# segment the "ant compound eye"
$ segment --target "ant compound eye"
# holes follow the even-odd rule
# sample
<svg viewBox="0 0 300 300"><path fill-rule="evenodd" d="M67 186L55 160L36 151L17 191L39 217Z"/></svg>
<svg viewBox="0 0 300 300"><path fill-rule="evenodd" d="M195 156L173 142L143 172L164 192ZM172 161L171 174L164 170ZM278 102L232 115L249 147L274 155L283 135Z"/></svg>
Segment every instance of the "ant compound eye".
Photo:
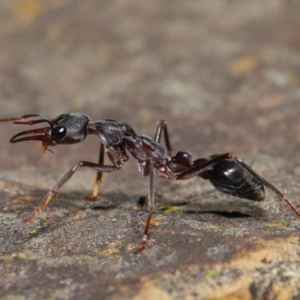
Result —
<svg viewBox="0 0 300 300"><path fill-rule="evenodd" d="M66 128L62 126L59 126L55 127L52 131L51 136L52 140L57 141L59 141L65 137L67 132Z"/></svg>

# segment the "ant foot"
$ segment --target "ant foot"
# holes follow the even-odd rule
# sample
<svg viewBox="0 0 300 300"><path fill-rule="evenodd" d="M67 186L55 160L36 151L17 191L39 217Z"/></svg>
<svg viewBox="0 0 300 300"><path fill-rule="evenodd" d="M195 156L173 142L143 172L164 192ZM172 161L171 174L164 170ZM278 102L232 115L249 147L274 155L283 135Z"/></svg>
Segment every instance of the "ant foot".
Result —
<svg viewBox="0 0 300 300"><path fill-rule="evenodd" d="M28 218L27 216L27 218L22 220L22 223L27 223L35 219L41 214L42 210L38 207L39 208L35 208L33 212L33 213L30 214Z"/></svg>
<svg viewBox="0 0 300 300"><path fill-rule="evenodd" d="M96 201L96 200L98 196L99 195L95 196L93 195L89 196L87 195L83 197L85 198L84 199L87 201Z"/></svg>

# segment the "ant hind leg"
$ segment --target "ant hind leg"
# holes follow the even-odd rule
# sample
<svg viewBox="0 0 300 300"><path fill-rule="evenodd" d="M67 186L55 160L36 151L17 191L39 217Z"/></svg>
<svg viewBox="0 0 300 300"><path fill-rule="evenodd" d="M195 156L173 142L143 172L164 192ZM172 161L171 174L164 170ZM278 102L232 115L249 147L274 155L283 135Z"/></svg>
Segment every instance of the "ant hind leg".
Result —
<svg viewBox="0 0 300 300"><path fill-rule="evenodd" d="M154 189L154 178L153 165L153 161L149 160L147 162L147 166L145 167L146 173L149 177L148 192L148 214L143 233L143 235L140 248L138 248L135 252L138 254L142 253L146 248L146 244L148 239L149 229L155 202ZM158 124L154 138L154 141L159 143L161 139L162 134L164 134L165 143L166 145L167 153L171 156L172 149L170 143L169 136L166 123L165 120L160 120Z"/></svg>

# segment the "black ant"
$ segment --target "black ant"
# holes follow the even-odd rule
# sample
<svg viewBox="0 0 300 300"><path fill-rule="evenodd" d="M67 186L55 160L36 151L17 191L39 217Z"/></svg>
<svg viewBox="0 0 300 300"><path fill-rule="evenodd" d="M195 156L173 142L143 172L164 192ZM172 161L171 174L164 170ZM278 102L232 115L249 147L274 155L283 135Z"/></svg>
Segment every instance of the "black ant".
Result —
<svg viewBox="0 0 300 300"><path fill-rule="evenodd" d="M52 189L46 195L37 209L27 218L22 222L28 222L38 217L43 210L57 193L62 186L66 183L79 167L87 167L98 171L92 195L88 200L95 200L98 195L103 172L112 172L121 169L122 163L128 160L127 150L137 161L138 167L142 175L149 177L148 200L149 211L143 234L141 247L135 252L139 253L145 250L152 213L154 206L154 195L153 176L156 175L163 178L178 180L188 179L195 176L209 180L215 188L224 193L243 198L256 201L262 201L265 196L264 186L271 189L281 200L285 201L299 219L300 214L294 205L285 197L283 193L234 154L230 153L211 155L207 157L202 157L194 160L189 151L180 151L172 157L171 152L171 147L166 123L163 119L159 121L154 138L136 134L132 127L128 124L108 119L95 122L91 122L88 116L80 113L69 113L60 115L53 119L41 114L29 114L14 118L0 119L0 122L13 121L14 124L31 125L42 123L49 123L48 127L24 131L14 135L10 141L12 143L35 140L42 141L45 152L51 146L62 144L72 144L82 142L88 135L95 134L100 140L100 150L98 163L80 161L74 165ZM104 165L104 147L111 164ZM159 143L163 133L166 149ZM33 117L42 117L37 120L19 121Z"/></svg>

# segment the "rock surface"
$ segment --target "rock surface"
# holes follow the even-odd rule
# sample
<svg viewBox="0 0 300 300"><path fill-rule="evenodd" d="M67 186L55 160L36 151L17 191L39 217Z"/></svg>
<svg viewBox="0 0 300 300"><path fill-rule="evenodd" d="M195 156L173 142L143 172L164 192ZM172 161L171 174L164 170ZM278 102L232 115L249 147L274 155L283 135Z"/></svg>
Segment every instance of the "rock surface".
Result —
<svg viewBox="0 0 300 300"><path fill-rule="evenodd" d="M300 209L299 189L300 97L299 81L300 75L299 1L248 1L244 0L224 1L147 1L125 0L121 1L71 0L66 1L16 0L0 2L0 90L1 118L18 116L29 113L42 113L54 118L59 114L74 111L84 112L94 120L107 118L128 122L138 133L153 136L158 119L167 119L173 150L188 149L196 157L217 153L234 152L281 190ZM0 299L277 299L300 299L299 219L269 191L263 203L238 199L218 192L207 182L198 178L178 182L156 179L156 205L148 248L140 255L133 254L140 242L147 208L137 206L138 200L147 193L147 179L140 176L133 158L118 172L104 176L100 198L94 203L84 201L82 196L91 193L95 174L90 170L79 170L51 203L39 219L25 225L21 222L39 203L48 190L79 160L96 161L99 147L97 137L90 137L82 144L52 148L55 153L44 153L40 143L9 144L9 138L28 127L1 122L0 183Z"/></svg>

